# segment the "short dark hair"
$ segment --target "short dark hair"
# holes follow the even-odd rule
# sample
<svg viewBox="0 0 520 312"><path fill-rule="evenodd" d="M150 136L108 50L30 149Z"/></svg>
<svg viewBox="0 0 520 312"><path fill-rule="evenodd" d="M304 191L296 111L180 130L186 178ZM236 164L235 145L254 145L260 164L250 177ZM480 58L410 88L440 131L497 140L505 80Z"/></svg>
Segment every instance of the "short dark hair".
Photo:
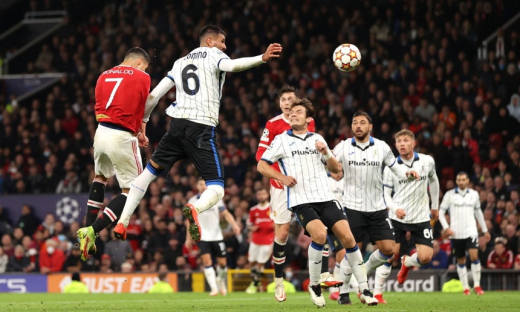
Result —
<svg viewBox="0 0 520 312"><path fill-rule="evenodd" d="M225 36L226 36L226 33L219 27L215 25L205 25L201 30L199 36L199 40L202 41L205 36L212 34L216 35L221 34Z"/></svg>
<svg viewBox="0 0 520 312"><path fill-rule="evenodd" d="M466 176L468 179L469 177L468 173L464 172L466 171L461 171L457 173L457 177L462 176Z"/></svg>
<svg viewBox="0 0 520 312"><path fill-rule="evenodd" d="M283 87L279 89L278 94L278 98L280 98L283 94L288 93L294 93L296 96L297 91L298 91L295 87L287 85L284 85Z"/></svg>
<svg viewBox="0 0 520 312"><path fill-rule="evenodd" d="M81 281L80 274L79 272L74 272L72 275L71 280L76 281Z"/></svg>
<svg viewBox="0 0 520 312"><path fill-rule="evenodd" d="M139 47L133 47L126 52L124 60L125 59L126 61L126 59L134 57L139 58L143 58L147 63L151 63L151 59L147 52L143 49Z"/></svg>
<svg viewBox="0 0 520 312"><path fill-rule="evenodd" d="M164 281L167 277L168 272L159 272L158 277L160 281Z"/></svg>
<svg viewBox="0 0 520 312"><path fill-rule="evenodd" d="M315 110L312 104L307 98L302 98L304 99L298 99L291 105L291 109L297 106L303 106L306 110L306 118L310 117L314 118L315 116Z"/></svg>
<svg viewBox="0 0 520 312"><path fill-rule="evenodd" d="M372 119L369 115L369 114L363 111L360 111L356 112L353 116L353 120L356 117L362 116L366 118L368 120L369 124L372 124Z"/></svg>

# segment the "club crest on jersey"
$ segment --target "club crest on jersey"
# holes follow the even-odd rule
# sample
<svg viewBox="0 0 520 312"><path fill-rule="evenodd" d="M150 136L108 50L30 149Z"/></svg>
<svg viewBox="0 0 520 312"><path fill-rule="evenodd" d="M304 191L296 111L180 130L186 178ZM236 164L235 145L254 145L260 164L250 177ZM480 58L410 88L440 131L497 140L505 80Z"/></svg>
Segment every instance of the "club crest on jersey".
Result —
<svg viewBox="0 0 520 312"><path fill-rule="evenodd" d="M269 136L269 131L268 129L264 129L263 131L262 138L268 138Z"/></svg>

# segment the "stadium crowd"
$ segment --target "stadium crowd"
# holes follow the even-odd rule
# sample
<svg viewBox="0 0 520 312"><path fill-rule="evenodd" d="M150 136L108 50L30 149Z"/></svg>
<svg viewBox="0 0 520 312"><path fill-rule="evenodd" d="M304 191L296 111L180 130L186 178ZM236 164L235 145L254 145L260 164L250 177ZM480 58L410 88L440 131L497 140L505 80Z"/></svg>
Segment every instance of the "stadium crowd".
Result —
<svg viewBox="0 0 520 312"><path fill-rule="evenodd" d="M96 79L100 73L120 63L126 51L133 46L144 47L154 59L148 70L154 87L178 58L198 45L198 32L203 25L215 23L227 31L227 54L232 58L261 54L269 42L280 42L284 49L280 59L244 73L228 74L223 94L219 128L219 144L227 178L225 203L243 229L241 236L235 236L229 226L222 222L230 267L246 268L248 236L245 222L249 208L255 204L253 190L269 183L257 173L254 156L265 122L279 113L276 96L278 88L285 84L296 86L300 96L309 98L317 108L316 129L332 146L351 135L350 118L355 110L366 110L374 121L374 135L393 146L393 133L402 128L412 129L417 139L417 151L434 156L443 192L454 187L454 175L461 170L469 173L472 187L479 191L485 218L492 235L491 241L479 240L481 263L488 268L520 268L520 33L513 31L501 32L495 44L490 46L486 61L477 61L478 44L520 9L519 1L403 1L349 1L336 6L314 1L198 1L119 1L105 1L103 9L87 18L67 18L61 28L42 44L40 53L27 63L25 73L64 72L68 74L43 97L21 102L0 97L0 194L86 193L93 178L92 139L97 126L93 110ZM177 163L167 174L153 182L131 221L126 242L113 241L111 231L102 230L97 242L97 253L85 263L79 263L79 252L75 246L78 222L66 225L49 215L42 221L34 217L33 207L23 206L21 220L10 220L0 211L0 272L111 271L158 271L161 266L174 270L196 270L200 265L197 248L189 250L184 247L186 232L181 208L196 191L197 172L189 162ZM176 99L173 88L158 104L146 129L151 145L143 151L144 161L148 160L166 129L168 119L164 110ZM356 44L362 50L363 64L355 71L345 74L335 69L331 61L332 50L345 41ZM287 262L295 269L306 269L305 255L310 239L295 225L292 232ZM434 259L428 268L447 268L453 265L449 241L442 238L438 224L435 228ZM119 190L113 177L107 185L106 194L117 194ZM402 244L402 253L410 253L415 244ZM30 1L36 11L41 3Z"/></svg>

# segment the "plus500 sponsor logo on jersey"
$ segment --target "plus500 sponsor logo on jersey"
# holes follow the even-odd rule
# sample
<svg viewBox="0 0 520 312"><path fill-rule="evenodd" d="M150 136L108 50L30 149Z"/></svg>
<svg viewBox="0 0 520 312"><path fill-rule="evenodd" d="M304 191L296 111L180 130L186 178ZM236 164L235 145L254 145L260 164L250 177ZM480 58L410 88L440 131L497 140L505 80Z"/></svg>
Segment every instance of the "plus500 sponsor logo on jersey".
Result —
<svg viewBox="0 0 520 312"><path fill-rule="evenodd" d="M43 275L11 275L7 274L0 277L0 293L11 292L16 293L39 292L47 292L47 276Z"/></svg>
<svg viewBox="0 0 520 312"><path fill-rule="evenodd" d="M352 160L348 162L349 165L358 166L375 166L377 167L381 165L381 162L379 161L354 161Z"/></svg>

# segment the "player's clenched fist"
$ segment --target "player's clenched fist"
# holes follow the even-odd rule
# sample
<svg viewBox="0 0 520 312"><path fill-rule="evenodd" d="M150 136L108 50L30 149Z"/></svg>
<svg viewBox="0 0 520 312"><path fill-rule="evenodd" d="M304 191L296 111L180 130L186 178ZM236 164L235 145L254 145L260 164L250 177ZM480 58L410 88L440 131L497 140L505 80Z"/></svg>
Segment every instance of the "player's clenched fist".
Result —
<svg viewBox="0 0 520 312"><path fill-rule="evenodd" d="M294 177L290 176L284 176L282 179L283 184L288 187L294 187L297 183L296 179Z"/></svg>
<svg viewBox="0 0 520 312"><path fill-rule="evenodd" d="M274 43L269 45L266 51L262 56L262 61L267 62L269 59L274 58L278 58L282 50L282 46L281 45L277 43Z"/></svg>
<svg viewBox="0 0 520 312"><path fill-rule="evenodd" d="M328 149L326 144L320 141L317 141L315 145L316 148L321 154L326 155L328 154Z"/></svg>

